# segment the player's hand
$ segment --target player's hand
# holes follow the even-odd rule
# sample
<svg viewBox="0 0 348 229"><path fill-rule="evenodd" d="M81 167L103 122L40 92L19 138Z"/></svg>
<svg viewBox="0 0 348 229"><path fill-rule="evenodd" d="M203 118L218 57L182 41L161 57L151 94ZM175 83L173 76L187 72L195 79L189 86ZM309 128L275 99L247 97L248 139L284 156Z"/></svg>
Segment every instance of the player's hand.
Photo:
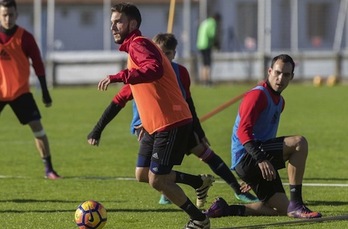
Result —
<svg viewBox="0 0 348 229"><path fill-rule="evenodd" d="M108 86L111 82L110 77L108 76L103 79L99 81L101 82L98 83L98 90L106 91L108 87Z"/></svg>
<svg viewBox="0 0 348 229"><path fill-rule="evenodd" d="M145 132L144 133L144 129L142 125L138 125L140 126L136 126L135 129L135 135L137 136L137 140L140 142L142 138L143 137Z"/></svg>
<svg viewBox="0 0 348 229"><path fill-rule="evenodd" d="M98 146L99 144L99 139L90 138L87 140L90 145L94 146Z"/></svg>
<svg viewBox="0 0 348 229"><path fill-rule="evenodd" d="M240 186L240 190L242 193L246 193L250 191L251 189L251 188L247 183L243 182L240 184L241 188Z"/></svg>
<svg viewBox="0 0 348 229"><path fill-rule="evenodd" d="M93 131L88 134L87 139L88 143L93 146L98 146L99 144L100 139L101 135L102 134L98 131L93 130Z"/></svg>
<svg viewBox="0 0 348 229"><path fill-rule="evenodd" d="M263 162L258 163L258 165L261 171L263 178L268 181L272 181L272 180L276 179L276 172L273 166L268 160L261 161Z"/></svg>
<svg viewBox="0 0 348 229"><path fill-rule="evenodd" d="M43 91L42 98L43 102L45 105L45 107L50 107L52 104L52 100L48 91Z"/></svg>

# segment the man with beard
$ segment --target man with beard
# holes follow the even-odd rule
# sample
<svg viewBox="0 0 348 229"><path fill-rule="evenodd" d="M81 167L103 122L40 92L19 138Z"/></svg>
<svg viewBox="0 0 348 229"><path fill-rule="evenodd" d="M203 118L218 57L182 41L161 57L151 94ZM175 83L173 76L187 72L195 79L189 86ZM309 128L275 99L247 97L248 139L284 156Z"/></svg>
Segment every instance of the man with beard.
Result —
<svg viewBox="0 0 348 229"><path fill-rule="evenodd" d="M176 53L177 41L173 33L159 33L152 39L159 47L171 62L172 66L175 71L178 82L184 97L189 106L193 119L193 128L189 140L189 146L190 150L185 154L189 155L192 154L194 155L209 166L215 174L222 178L233 190L236 198L245 203L257 202L259 200L248 191L248 187L241 187L237 180L229 168L219 155L214 152L210 145L197 115L193 99L191 95L190 86L191 85L190 76L187 69L183 65L173 62ZM111 103L105 110L97 123L87 137L88 143L95 146L98 146L100 141L101 135L106 126L118 113L126 104L126 102L133 99L129 85L125 85L114 97ZM142 124L137 110L136 105L133 100L133 117L131 125L131 133L137 135L140 142L141 136ZM195 205L200 208L204 206L206 199L206 195L201 196L197 191L198 197ZM164 195L161 195L159 203L162 204L166 204L170 203ZM202 174L202 180L212 179L212 177L208 175ZM141 175L144 172L142 168L137 169ZM192 187L197 189L198 187Z"/></svg>
<svg viewBox="0 0 348 229"><path fill-rule="evenodd" d="M273 58L266 81L246 93L240 105L233 129L232 139L232 167L243 181L249 184L261 202L245 205L232 205L228 206L226 202L223 198L217 198L211 207L206 212L207 216L211 217L255 215L285 215L296 218L318 218L322 216L319 212L311 211L304 203L302 197L302 185L306 162L308 154L308 143L305 137L297 135L282 136L276 137L281 114L285 105L285 101L281 94L287 87L292 78L293 80L295 64L293 60L289 55L282 54ZM284 168L286 160L288 162L287 169L290 193L290 200L287 198L278 170Z"/></svg>
<svg viewBox="0 0 348 229"><path fill-rule="evenodd" d="M189 215L190 219L185 228L197 228L210 229L210 220L194 205L175 181L184 180L202 185L202 193L209 189L211 183L207 186L200 177L173 171L173 166L181 164L184 156L188 149L188 140L190 131L192 127L192 116L189 107L181 93L175 74L170 62L156 45L150 39L143 37L139 29L141 22L141 14L135 5L128 3L120 3L112 6L111 23L111 28L115 43L120 45L119 50L128 53L127 68L114 75L110 75L100 81L98 85L98 90L107 90L109 83L121 82L129 84L138 109L144 131L143 136L140 141L140 146L138 157L137 167L143 168L145 172L141 173L138 180L149 183L155 189L163 194Z"/></svg>

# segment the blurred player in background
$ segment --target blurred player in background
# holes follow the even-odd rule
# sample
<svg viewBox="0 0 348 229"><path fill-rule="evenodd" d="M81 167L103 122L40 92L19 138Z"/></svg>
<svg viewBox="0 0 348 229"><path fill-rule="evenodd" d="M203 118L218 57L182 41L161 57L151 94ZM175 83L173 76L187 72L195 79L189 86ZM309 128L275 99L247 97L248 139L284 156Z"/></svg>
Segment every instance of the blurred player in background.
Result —
<svg viewBox="0 0 348 229"><path fill-rule="evenodd" d="M308 154L308 144L306 139L302 136L295 135L289 136L276 137L281 114L284 109L285 103L284 99L281 95L282 91L286 89L289 83L293 78L295 65L293 60L289 55L283 54L273 58L271 66L268 70L268 76L264 83L254 88L245 95L240 105L233 129L232 140L232 167L240 177L244 181L249 184L261 202L245 205L232 205L228 206L226 202L223 198L217 198L213 204L206 213L210 217L254 215L285 215L296 218L317 218L321 217L321 213L312 211L304 204L302 197L302 185L306 162ZM284 163L288 161L287 171L289 183L290 196L290 200L287 198L278 170L286 167Z"/></svg>
<svg viewBox="0 0 348 229"><path fill-rule="evenodd" d="M29 58L32 62L32 65L39 80L42 92L42 98L46 107L51 107L52 101L46 83L45 70L38 46L35 41L33 36L27 31L16 24L18 14L15 0L0 0L0 21L1 25L0 30L0 113L8 103L22 125L28 124L34 134L36 146L39 152L45 166L45 177L54 180L61 177L54 171L52 164L49 144L47 136L41 122L41 115L31 92L29 83L30 71L30 65Z"/></svg>
<svg viewBox="0 0 348 229"><path fill-rule="evenodd" d="M120 3L112 6L111 21L111 28L115 43L120 45L119 50L128 53L127 69L122 70L114 75L110 75L100 81L98 85L98 90L107 90L109 83L123 82L130 87L142 122L143 131L140 143L136 173L137 181L147 182L155 189L169 198L172 202L183 210L191 218L184 228L195 228L210 229L210 220L190 200L180 186L175 183L178 179L189 180L191 184L201 185L202 192L208 189L211 184L205 186L205 182L198 176L180 173L173 170L173 166L181 164L188 146L189 134L192 127L192 116L188 106L182 95L176 79L175 73L169 61L162 52L150 39L143 37L139 29L141 22L141 14L135 5L128 3Z"/></svg>
<svg viewBox="0 0 348 229"><path fill-rule="evenodd" d="M219 13L215 13L214 15L207 18L201 22L198 29L196 46L200 53L202 61L200 71L199 73L200 83L206 86L211 86L212 84L211 74L212 62L212 50L214 47L218 49L220 48L219 36L218 32L219 24L221 20L221 16Z"/></svg>
<svg viewBox="0 0 348 229"><path fill-rule="evenodd" d="M177 40L173 34L167 33L162 33L155 36L153 40L159 47L170 61L175 72L181 91L189 106L193 119L193 130L189 142L190 150L186 153L188 154L192 153L204 162L208 164L212 170L224 180L234 190L236 198L246 203L259 201L257 198L248 192L243 193L238 182L228 167L224 162L210 147L204 131L201 125L195 109L194 103L191 96L190 87L190 77L186 68L179 64L172 62L176 54ZM94 145L98 145L100 140L101 134L103 130L106 126L117 114L125 105L128 100L132 98L130 89L126 92L123 88L114 98L109 106L104 112L96 125L87 137L89 144ZM133 101L133 119L131 125L131 132L141 137L141 121L135 104ZM196 204L199 207L203 207L206 195L201 198L198 198ZM166 204L170 203L168 199L163 195L162 195L159 202L161 204Z"/></svg>

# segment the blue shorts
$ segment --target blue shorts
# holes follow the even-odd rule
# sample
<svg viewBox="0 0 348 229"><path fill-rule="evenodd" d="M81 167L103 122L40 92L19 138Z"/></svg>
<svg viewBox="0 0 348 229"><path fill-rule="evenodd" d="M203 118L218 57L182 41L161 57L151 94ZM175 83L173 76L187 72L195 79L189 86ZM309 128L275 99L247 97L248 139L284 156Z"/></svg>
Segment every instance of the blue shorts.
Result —
<svg viewBox="0 0 348 229"><path fill-rule="evenodd" d="M243 157L241 161L235 168L235 170L239 177L250 186L260 200L260 201L265 202L271 198L275 193L285 193L282 182L279 175L278 171L276 171L276 179L271 181L263 180L262 174L256 162L250 154L246 153ZM285 163L283 159L283 147L284 137L278 137L280 138L275 138L262 143L261 146L268 155L267 158L272 164L276 170L280 169L285 168Z"/></svg>
<svg viewBox="0 0 348 229"><path fill-rule="evenodd" d="M21 124L25 125L32 121L40 120L41 116L37 105L33 97L32 93L25 93L15 99L11 101L0 101L0 113L8 103L17 117Z"/></svg>
<svg viewBox="0 0 348 229"><path fill-rule="evenodd" d="M156 132L151 135L144 129L144 134L140 141L140 146L139 150L138 155L137 167L149 167L152 172L156 174L169 174L171 171L174 165L180 165L186 152L188 151L188 142L190 131L192 128L192 122L179 127L176 127L168 131Z"/></svg>

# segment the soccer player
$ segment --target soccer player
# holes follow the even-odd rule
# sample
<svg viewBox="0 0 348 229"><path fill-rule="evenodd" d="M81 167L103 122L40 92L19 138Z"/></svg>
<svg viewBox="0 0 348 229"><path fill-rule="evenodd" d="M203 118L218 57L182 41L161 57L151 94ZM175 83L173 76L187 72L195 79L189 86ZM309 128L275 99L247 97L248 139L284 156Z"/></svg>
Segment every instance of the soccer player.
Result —
<svg viewBox="0 0 348 229"><path fill-rule="evenodd" d="M30 60L37 76L39 80L42 92L42 98L46 107L51 107L52 101L46 84L45 71L39 49L32 35L22 27L16 25L16 20L18 15L16 2L13 0L2 0L0 3L0 114L8 103L22 125L28 124L34 134L36 146L39 152L45 166L45 177L52 180L60 178L53 168L52 163L48 139L44 129L40 120L41 116L39 110L31 92L29 84L30 68Z"/></svg>
<svg viewBox="0 0 348 229"><path fill-rule="evenodd" d="M188 147L189 134L192 127L192 116L188 106L182 95L173 69L169 61L162 52L150 39L143 37L139 29L141 22L141 15L138 9L135 5L128 3L120 3L112 6L111 21L111 29L115 42L120 45L119 50L128 53L128 57L127 68L114 75L110 75L100 81L98 85L98 90L107 90L109 83L122 82L126 84L131 88L132 94L137 105L143 128L143 135L140 142L137 167L143 167L146 172L140 174L139 181L144 181L149 183L151 187L162 193L170 199L170 201L182 209L190 218L189 222L185 225L185 228L197 228L210 229L210 221L189 199L179 185L174 182L178 179L177 174L173 169L173 166L181 164ZM194 182L197 177L191 175ZM199 176L199 182L203 183Z"/></svg>
<svg viewBox="0 0 348 229"><path fill-rule="evenodd" d="M304 136L294 135L276 137L281 114L284 109L285 102L281 94L287 87L289 83L293 78L295 65L293 59L288 55L282 54L273 58L271 66L268 70L268 76L265 82L254 88L245 95L240 105L238 113L234 124L232 138L232 167L240 177L244 181L251 186L254 191L261 202L245 205L228 205L223 198L217 198L213 204L205 213L210 217L217 217L235 215L285 215L296 218L318 218L322 216L319 212L311 211L304 203L302 197L302 185L306 161L308 154L308 143ZM286 167L284 163L288 162L287 170L289 183L290 195L290 200L287 198L278 170Z"/></svg>
<svg viewBox="0 0 348 229"><path fill-rule="evenodd" d="M241 191L241 187L231 171L221 158L210 148L209 143L202 128L195 109L194 103L191 96L190 87L190 77L186 68L179 64L172 62L171 63L176 74L178 82L184 97L189 106L193 119L193 131L191 132L190 143L190 151L186 154L190 154L191 152L204 162L208 164L213 171L229 184L234 191L236 198L246 203L259 201L257 198L248 192L244 193ZM110 105L104 112L98 122L93 129L87 136L88 142L92 145L98 145L102 132L105 127L117 114L125 105L128 100L132 98L128 89L127 93L123 88L114 98ZM160 33L153 38L153 40L159 47L170 61L174 59L176 52L177 40L173 34L167 33ZM133 134L138 133L138 137L141 130L141 121L136 108L136 106L133 102L133 118L131 126L131 131ZM196 204L199 207L203 207L206 197L198 195L202 198L198 198ZM158 202L161 204L165 204L170 203L163 194Z"/></svg>

